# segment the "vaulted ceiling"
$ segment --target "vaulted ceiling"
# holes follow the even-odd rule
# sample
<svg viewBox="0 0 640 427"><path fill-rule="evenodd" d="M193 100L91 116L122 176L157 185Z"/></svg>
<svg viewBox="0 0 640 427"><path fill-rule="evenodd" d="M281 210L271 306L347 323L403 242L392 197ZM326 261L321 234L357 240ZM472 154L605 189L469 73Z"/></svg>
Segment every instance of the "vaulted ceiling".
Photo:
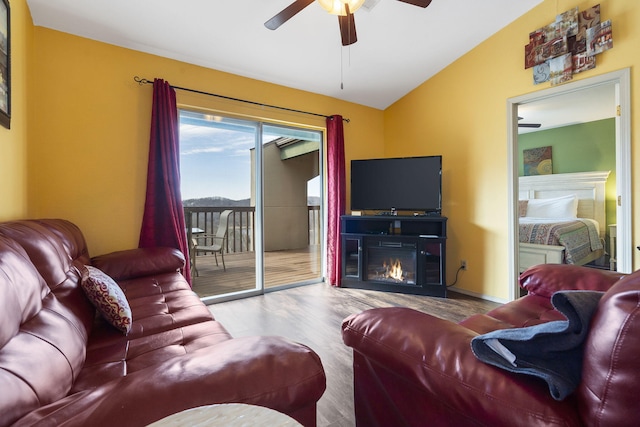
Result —
<svg viewBox="0 0 640 427"><path fill-rule="evenodd" d="M342 47L337 17L328 14L315 1L273 32L263 24L294 1L290 0L55 0L27 0L34 24L110 44L332 97L380 109L384 109L543 0L435 0L425 9L395 0L367 0L355 14L358 43ZM171 82L183 86L189 82Z"/></svg>

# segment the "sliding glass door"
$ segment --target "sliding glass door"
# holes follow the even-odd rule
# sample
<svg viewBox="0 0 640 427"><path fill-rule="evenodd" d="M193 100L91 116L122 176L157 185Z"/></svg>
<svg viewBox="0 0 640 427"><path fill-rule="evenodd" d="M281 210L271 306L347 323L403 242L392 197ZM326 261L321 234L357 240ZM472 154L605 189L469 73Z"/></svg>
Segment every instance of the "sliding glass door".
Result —
<svg viewBox="0 0 640 427"><path fill-rule="evenodd" d="M253 189L252 154L257 144L258 124L196 112L180 110L180 121L181 187L187 232L191 246L192 283L194 291L202 298L218 298L225 295L259 291L257 285L255 241L256 209L251 196ZM202 248L215 248L222 246L219 252L207 251ZM230 214L223 216L223 212L231 210Z"/></svg>
<svg viewBox="0 0 640 427"><path fill-rule="evenodd" d="M264 282L267 289L309 282L317 282L321 275L321 176L320 172L322 136L321 132L264 124L262 128L262 192L264 252Z"/></svg>
<svg viewBox="0 0 640 427"><path fill-rule="evenodd" d="M213 302L252 295L283 287L318 281L321 277L321 175L321 132L273 125L183 110L180 113L181 185L188 237L191 244L191 260L194 291L207 302Z"/></svg>

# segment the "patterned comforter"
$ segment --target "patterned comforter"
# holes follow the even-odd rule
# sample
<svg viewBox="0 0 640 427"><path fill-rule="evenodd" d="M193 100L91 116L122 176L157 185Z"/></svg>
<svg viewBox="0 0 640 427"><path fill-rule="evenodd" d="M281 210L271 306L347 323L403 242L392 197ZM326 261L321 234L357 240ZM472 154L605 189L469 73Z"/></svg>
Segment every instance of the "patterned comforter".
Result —
<svg viewBox="0 0 640 427"><path fill-rule="evenodd" d="M575 264L580 265L599 257L604 250L598 234L598 223L592 219L552 220L539 218L521 217L519 227L519 242L524 243L530 243L565 247L564 256L564 262L568 264Z"/></svg>

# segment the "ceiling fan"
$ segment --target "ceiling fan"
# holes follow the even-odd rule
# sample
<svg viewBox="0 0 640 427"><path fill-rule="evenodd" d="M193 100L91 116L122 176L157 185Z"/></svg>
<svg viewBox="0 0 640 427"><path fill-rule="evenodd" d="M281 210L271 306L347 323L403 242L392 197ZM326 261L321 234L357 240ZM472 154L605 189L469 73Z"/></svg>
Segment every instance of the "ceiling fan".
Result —
<svg viewBox="0 0 640 427"><path fill-rule="evenodd" d="M357 41L355 22L353 13L364 3L364 0L318 0L323 9L332 14L338 15L338 19L343 46L351 45ZM296 0L264 24L268 29L275 30L316 0ZM399 1L420 7L425 8L430 4L432 0L397 0Z"/></svg>
<svg viewBox="0 0 640 427"><path fill-rule="evenodd" d="M518 127L525 128L540 128L542 124L538 123L518 123ZM524 118L522 117L518 117L518 120L522 120Z"/></svg>

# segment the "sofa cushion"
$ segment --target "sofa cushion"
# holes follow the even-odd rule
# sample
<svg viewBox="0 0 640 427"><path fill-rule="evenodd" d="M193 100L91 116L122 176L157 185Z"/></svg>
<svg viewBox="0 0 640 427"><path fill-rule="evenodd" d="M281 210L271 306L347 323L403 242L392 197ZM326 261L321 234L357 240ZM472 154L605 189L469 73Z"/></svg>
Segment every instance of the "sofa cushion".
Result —
<svg viewBox="0 0 640 427"><path fill-rule="evenodd" d="M283 338L270 336L253 336L226 340L215 345L183 353L178 357L165 358L144 369L124 375L110 381L102 381L80 392L73 393L55 404L32 413L20 421L18 427L58 425L54 420L64 420L66 426L110 427L115 426L144 426L172 414L194 407L221 403L236 402L267 407L291 415L303 410L312 402L312 418L300 422L307 426L315 426L315 403L321 396L325 388L325 374L320 359L310 348ZM100 381L99 373L94 373L94 381Z"/></svg>
<svg viewBox="0 0 640 427"><path fill-rule="evenodd" d="M549 322L528 327L500 329L474 337L471 341L472 350L479 360L507 371L529 375L540 378L547 382L552 397L557 400L563 400L574 391L580 382L582 366L583 348L584 341L589 331L590 320L598 306L599 301L604 293L592 291L559 291L552 296L552 305L567 319Z"/></svg>
<svg viewBox="0 0 640 427"><path fill-rule="evenodd" d="M579 397L579 411L586 425L613 426L636 425L638 420L638 396L640 392L638 377L640 370L640 314L640 270L619 280L601 299L598 310L592 321L590 333L586 341L581 384L576 392Z"/></svg>
<svg viewBox="0 0 640 427"><path fill-rule="evenodd" d="M79 229L68 221L60 220L21 220L0 224L0 233L17 241L24 249L35 266L50 288L55 291L59 287L65 287L68 278L67 274L74 259L81 259L88 263L88 254L83 237Z"/></svg>
<svg viewBox="0 0 640 427"><path fill-rule="evenodd" d="M105 382L118 379L131 374L161 361L202 347L216 344L233 338L222 325L214 320L211 312L191 289L181 274L175 271L131 280L119 281L118 286L123 290L132 312L132 328L126 336L114 328L101 316L96 316L87 347L86 361L80 376L74 384L72 392L85 391Z"/></svg>
<svg viewBox="0 0 640 427"><path fill-rule="evenodd" d="M213 315L207 306L203 304L198 295L194 292L180 273L175 271L131 280L118 281L118 284L123 291L131 307L133 322L131 330L128 335L128 339L133 339L139 336L152 334L192 324L213 320ZM101 341L107 338L101 335L113 335L111 327L105 327L96 321L93 334ZM123 337L116 334L118 341Z"/></svg>
<svg viewBox="0 0 640 427"><path fill-rule="evenodd" d="M85 336L83 331L78 330L71 311L60 303L30 260L26 252L15 242L0 235L0 425L8 425L27 413L64 397L69 391L85 360Z"/></svg>
<svg viewBox="0 0 640 427"><path fill-rule="evenodd" d="M530 294L532 294L550 298L555 292L565 290L586 290L606 292L623 274L618 272L588 268L574 265L564 264L541 264L529 268L522 273L519 278L519 285Z"/></svg>
<svg viewBox="0 0 640 427"><path fill-rule="evenodd" d="M141 248L118 251L94 257L91 260L91 264L103 271L115 280L120 281L164 273L174 272L184 267L185 263L185 257L180 251L174 248L162 247L152 247L150 248Z"/></svg>
<svg viewBox="0 0 640 427"><path fill-rule="evenodd" d="M0 235L0 249L2 256L0 260L0 300L3 304L0 313L0 349L19 332L22 323L36 315L42 309L42 300L47 292L46 285L34 268L22 268L29 265L27 255L17 243Z"/></svg>
<svg viewBox="0 0 640 427"><path fill-rule="evenodd" d="M122 332L126 334L130 331L132 323L132 314L131 309L123 291L113 279L96 267L90 266L83 266L82 271L82 278L81 285L87 296L104 318L113 326Z"/></svg>
<svg viewBox="0 0 640 427"><path fill-rule="evenodd" d="M68 312L65 316L83 336L85 343L88 338L95 313L95 308L90 302L80 287L80 272L77 267L90 262L85 240L79 228L70 222L62 219L43 219L39 220L20 220L0 223L0 234L11 238L21 246L58 301Z"/></svg>

